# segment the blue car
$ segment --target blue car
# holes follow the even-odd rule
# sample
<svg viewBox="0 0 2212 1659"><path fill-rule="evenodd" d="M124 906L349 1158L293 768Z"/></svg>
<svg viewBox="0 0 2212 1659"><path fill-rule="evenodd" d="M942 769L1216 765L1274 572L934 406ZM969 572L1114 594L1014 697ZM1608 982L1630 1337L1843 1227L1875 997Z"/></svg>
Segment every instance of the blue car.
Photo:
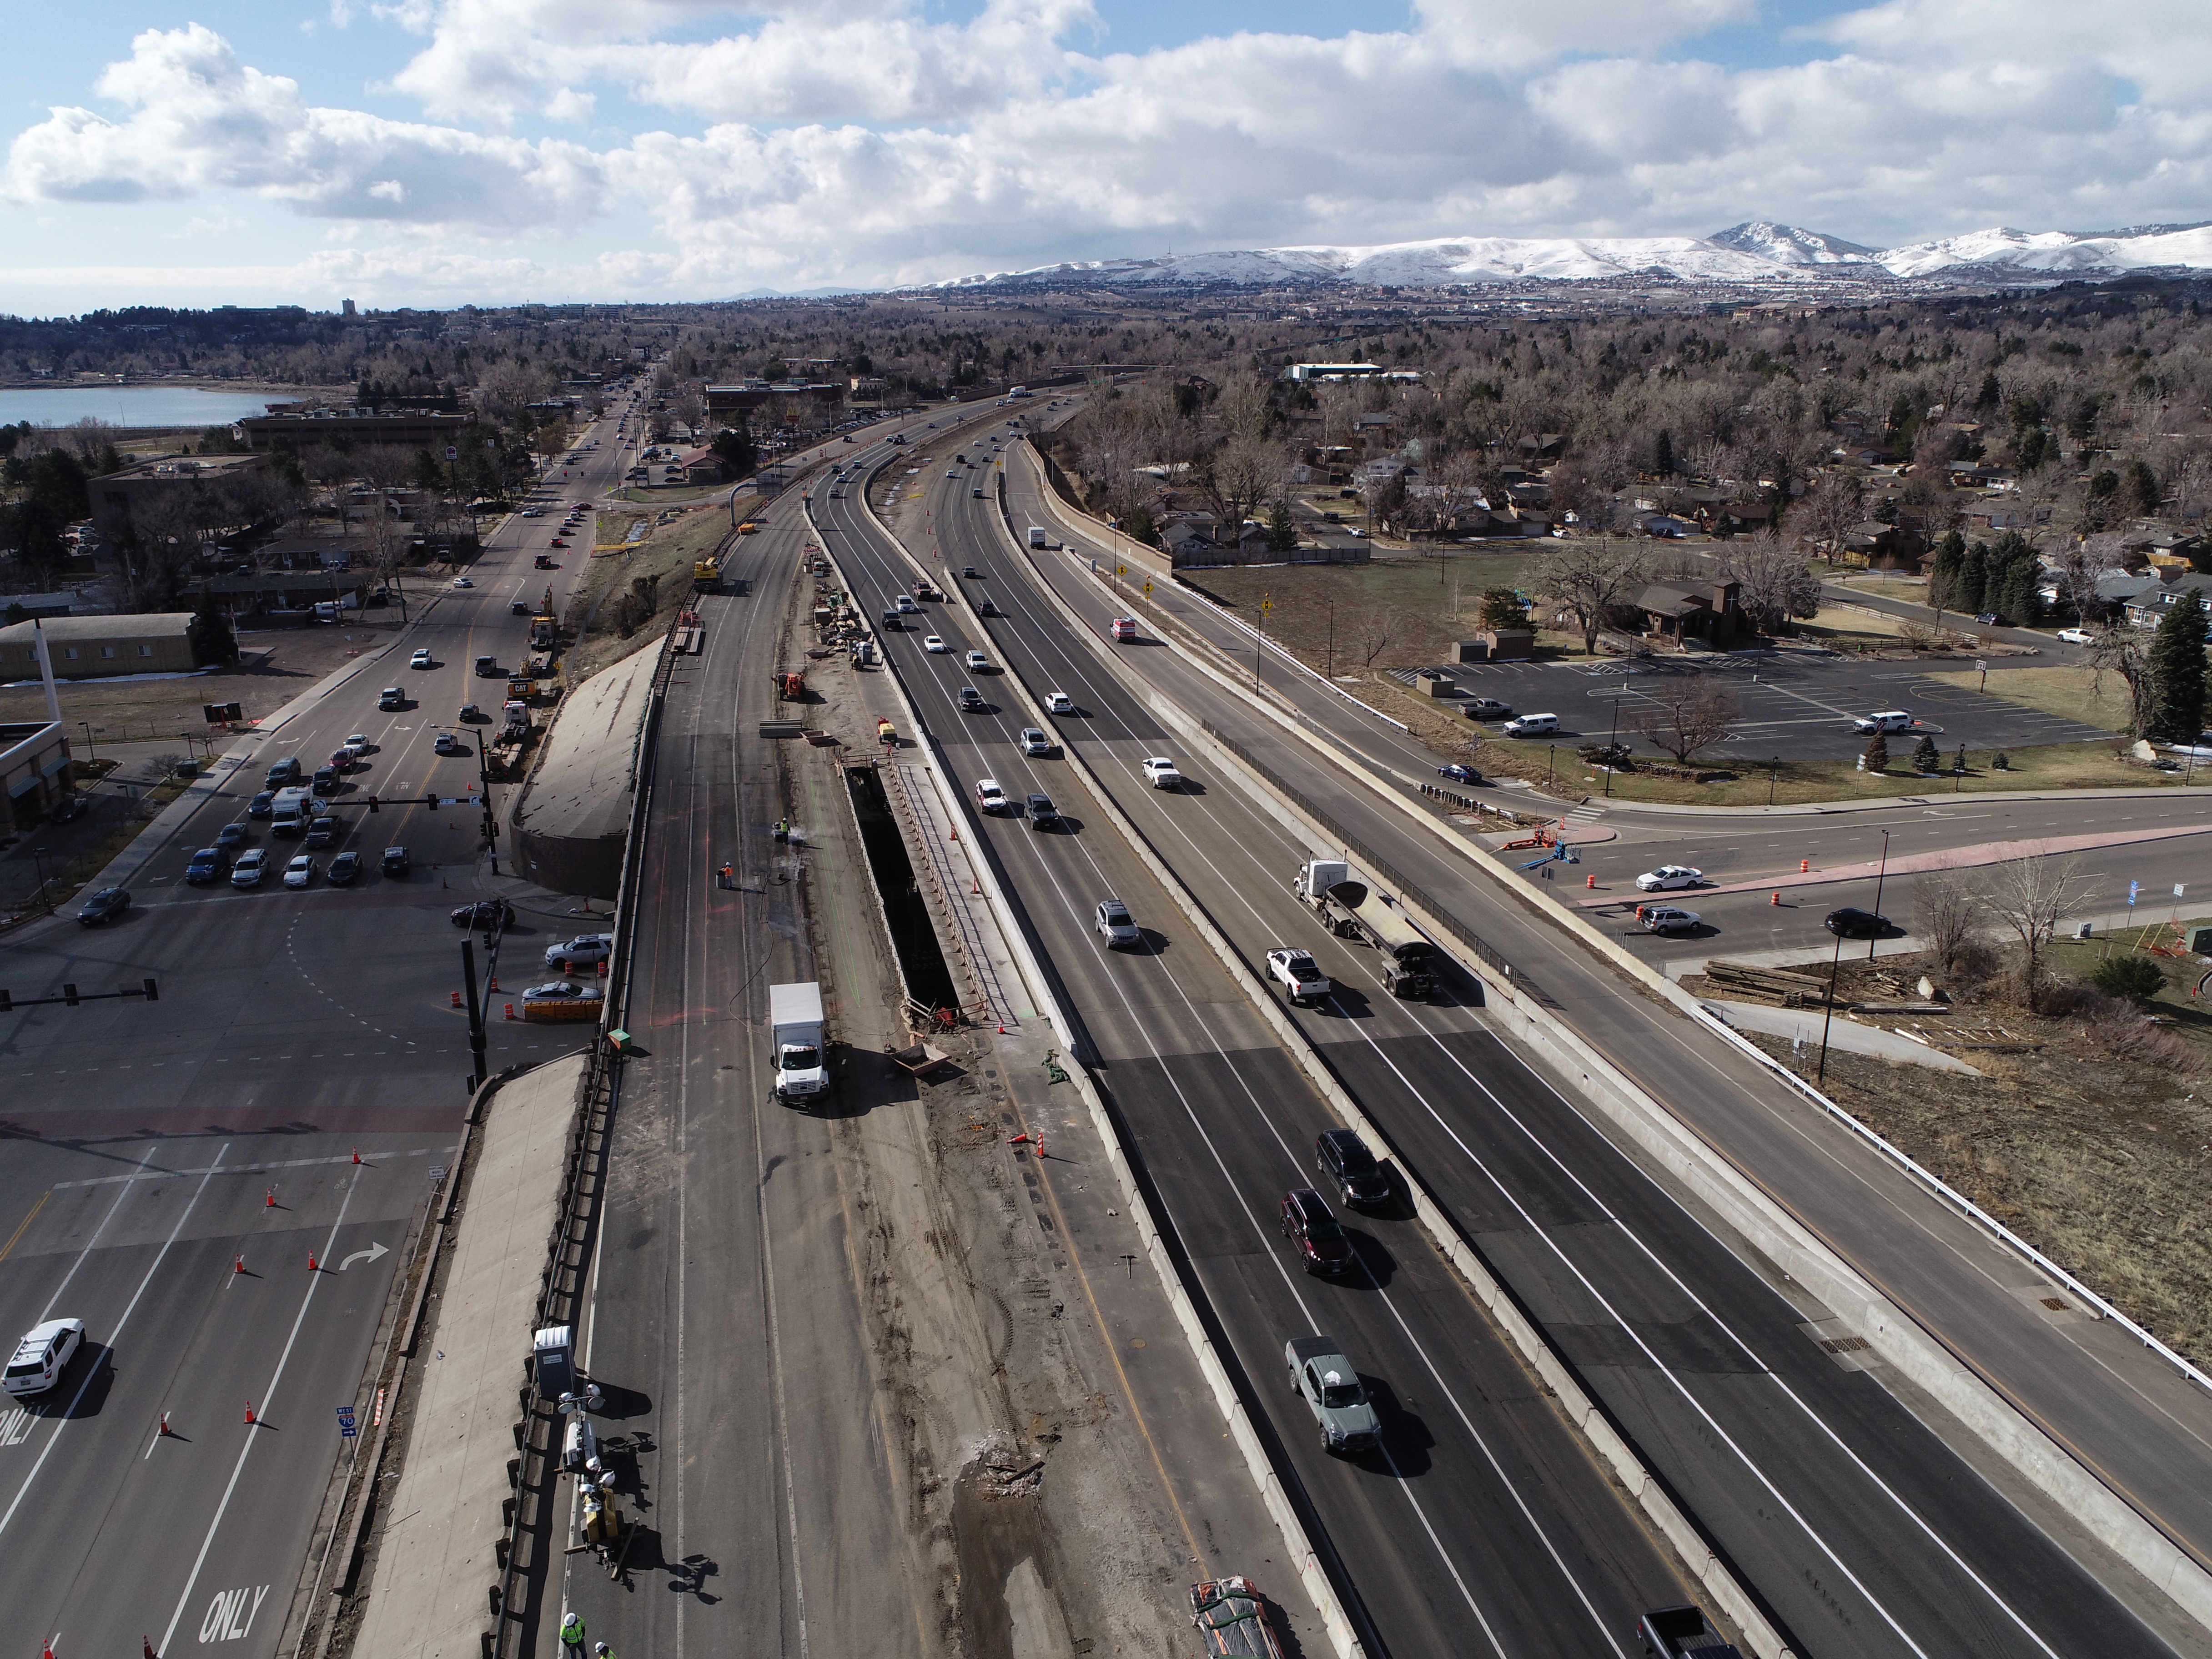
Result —
<svg viewBox="0 0 2212 1659"><path fill-rule="evenodd" d="M198 850L190 859L185 872L185 880L190 884L211 884L221 880L229 869L230 860L221 848L212 847Z"/></svg>

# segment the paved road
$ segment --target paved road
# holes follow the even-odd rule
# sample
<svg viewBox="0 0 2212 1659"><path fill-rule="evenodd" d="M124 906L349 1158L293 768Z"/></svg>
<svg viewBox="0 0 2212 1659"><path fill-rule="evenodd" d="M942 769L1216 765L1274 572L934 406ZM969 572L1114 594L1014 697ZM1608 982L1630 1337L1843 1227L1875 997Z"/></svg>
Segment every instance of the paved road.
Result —
<svg viewBox="0 0 2212 1659"><path fill-rule="evenodd" d="M447 590L394 644L310 706L296 704L233 751L246 758L184 827L125 856L151 853L127 918L96 931L58 916L0 941L0 984L20 998L158 981L160 1001L97 1002L0 1014L0 1119L12 1144L0 1170L0 1322L8 1340L43 1316L82 1316L91 1346L53 1395L0 1418L0 1601L27 1641L58 1633L56 1652L125 1653L144 1635L166 1654L219 1640L240 1659L273 1654L340 1443L334 1407L355 1404L371 1343L407 1228L455 1142L470 1069L451 906L493 890L512 893L523 913L504 950L516 989L547 939L586 925L564 914L572 903L492 878L479 855L478 815L459 809L361 809L368 793L466 794L475 762L432 757L433 728L474 693L468 660L482 652L519 656L528 620L509 615L509 597L573 581L580 559L553 578L529 568L545 521L512 518L491 534L467 590ZM244 811L270 760L293 753L309 767L358 730L378 747L335 803L355 846L408 845L416 866L404 879L370 875L354 890L189 888L179 878L189 854ZM493 1066L572 1048L572 1036L503 1023L492 1030ZM612 477L614 446L604 441L599 459L562 483L563 498L582 499ZM380 716L377 690L406 684L417 706ZM424 644L442 665L425 674L398 666ZM256 823L252 844L294 853ZM175 1436L156 1439L164 1410Z"/></svg>
<svg viewBox="0 0 2212 1659"><path fill-rule="evenodd" d="M2000 1653L2112 1643L2153 1653L2160 1644L1866 1373L1843 1371L1811 1339L1821 1310L1777 1292L1611 1147L1581 1115L1462 1013L1391 1003L1356 960L1291 909L1281 887L1298 854L1273 823L1244 808L1236 791L1203 784L1195 799L1146 792L1133 774L1133 757L1164 742L1144 702L1072 642L1057 614L1025 595L1000 642L1038 685L1081 675L1091 750L1130 810L1250 959L1286 938L1328 954L1323 965L1357 989L1331 1010L1301 1018L1344 1079L1514 1287L1796 1636L1814 1651ZM1218 691L1160 649L1123 649L1134 677L1221 720L1231 718ZM1508 949L1581 1019L1583 988L1564 975L1568 957L1522 932ZM1364 831L1382 817L1305 766L1299 784ZM1012 560L997 557L994 591L1002 605L1018 590ZM1481 932L1502 944L1508 926L1485 904L1474 912ZM1095 631L1109 608L1066 583ZM1290 746L1255 735L1273 764L1296 767ZM1671 1072L1676 1038L1636 1068ZM1466 878L1437 874L1429 891L1466 894ZM1416 869L1419 853L1398 836L1391 854ZM1599 1031L1617 1054L1622 1032Z"/></svg>
<svg viewBox="0 0 2212 1659"><path fill-rule="evenodd" d="M1163 1200L1284 1466L1348 1579L1372 1640L1393 1653L1623 1654L1640 1609L1691 1595L1406 1214L1347 1218L1364 1271L1344 1284L1307 1279L1274 1228L1283 1191L1314 1182L1313 1138L1334 1121L1224 969L1188 933L1122 839L1093 816L1061 760L1025 760L1013 740L1032 720L1006 674L970 675L957 655L925 653L919 631L886 635L896 671L962 779L994 775L1018 797L1043 789L1068 816L1060 830L1040 834L1020 817L977 821L1085 1038L1087 1051ZM1384 1403L1389 1434L1383 1453L1354 1462L1329 1456L1281 1380L1283 1340L1316 1329L1337 1338ZM912 586L912 573L850 500L817 503L828 538L871 613ZM947 482L944 465L908 463L900 489L923 489L950 563L998 567L994 544L975 540L967 476ZM1000 651L969 608L981 591L1019 606L1019 586L1001 570L919 619L956 647ZM1092 932L1092 907L1109 891L1127 900L1146 933L1143 949L1110 952ZM1063 742L1089 745L1091 728L1113 716L1093 686L1057 681L1089 714L1054 722ZM1117 769L1159 738L1149 726L1111 748ZM972 680L994 707L981 715L962 715L953 699ZM1446 1021L1463 1038L1473 1024L1462 1012Z"/></svg>

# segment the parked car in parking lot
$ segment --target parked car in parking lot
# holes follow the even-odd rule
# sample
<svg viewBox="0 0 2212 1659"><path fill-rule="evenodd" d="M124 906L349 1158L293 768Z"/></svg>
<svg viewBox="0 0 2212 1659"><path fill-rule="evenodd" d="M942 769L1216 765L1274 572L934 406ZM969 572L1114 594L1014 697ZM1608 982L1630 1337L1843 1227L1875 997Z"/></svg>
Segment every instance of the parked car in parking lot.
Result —
<svg viewBox="0 0 2212 1659"><path fill-rule="evenodd" d="M1516 738L1555 733L1561 730L1559 717L1554 713L1538 713L1517 717L1507 720L1502 728L1505 735Z"/></svg>
<svg viewBox="0 0 2212 1659"><path fill-rule="evenodd" d="M1512 711L1511 705L1485 696L1467 700L1462 705L1462 711L1468 718L1477 720L1501 720L1511 716Z"/></svg>
<svg viewBox="0 0 2212 1659"><path fill-rule="evenodd" d="M1899 709L1878 712L1853 719L1854 730L1862 734L1883 733L1908 731L1914 725L1914 716L1908 711Z"/></svg>

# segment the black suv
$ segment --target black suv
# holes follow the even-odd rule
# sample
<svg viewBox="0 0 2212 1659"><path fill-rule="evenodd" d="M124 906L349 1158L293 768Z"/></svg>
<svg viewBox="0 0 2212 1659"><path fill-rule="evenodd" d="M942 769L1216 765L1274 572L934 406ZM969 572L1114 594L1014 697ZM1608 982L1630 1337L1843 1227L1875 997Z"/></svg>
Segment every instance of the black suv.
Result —
<svg viewBox="0 0 2212 1659"><path fill-rule="evenodd" d="M1040 830L1057 827L1060 821L1059 812L1048 794L1034 792L1027 796L1028 816L1033 828Z"/></svg>
<svg viewBox="0 0 2212 1659"><path fill-rule="evenodd" d="M380 869L385 875L392 877L404 876L409 873L411 865L408 848L395 846L386 848L381 856Z"/></svg>
<svg viewBox="0 0 2212 1659"><path fill-rule="evenodd" d="M1317 1169L1339 1193L1342 1203L1353 1207L1372 1206L1389 1201L1391 1188L1388 1176L1356 1132L1344 1127L1323 1131L1317 1138L1316 1150Z"/></svg>

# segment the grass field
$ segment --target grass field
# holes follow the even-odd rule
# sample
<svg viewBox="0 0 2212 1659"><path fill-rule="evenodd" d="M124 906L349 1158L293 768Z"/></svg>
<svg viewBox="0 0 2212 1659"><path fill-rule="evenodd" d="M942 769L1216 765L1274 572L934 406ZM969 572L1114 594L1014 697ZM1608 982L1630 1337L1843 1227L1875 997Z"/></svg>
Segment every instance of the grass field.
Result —
<svg viewBox="0 0 2212 1659"><path fill-rule="evenodd" d="M2087 666L2056 666L2005 670L1990 675L1985 689L1990 695L2017 704L2118 732L2128 731L2132 720L2132 710L2124 684L2117 675L2106 675L2100 688ZM1984 677L1972 670L1930 673L1926 678L1948 684L1977 688Z"/></svg>

